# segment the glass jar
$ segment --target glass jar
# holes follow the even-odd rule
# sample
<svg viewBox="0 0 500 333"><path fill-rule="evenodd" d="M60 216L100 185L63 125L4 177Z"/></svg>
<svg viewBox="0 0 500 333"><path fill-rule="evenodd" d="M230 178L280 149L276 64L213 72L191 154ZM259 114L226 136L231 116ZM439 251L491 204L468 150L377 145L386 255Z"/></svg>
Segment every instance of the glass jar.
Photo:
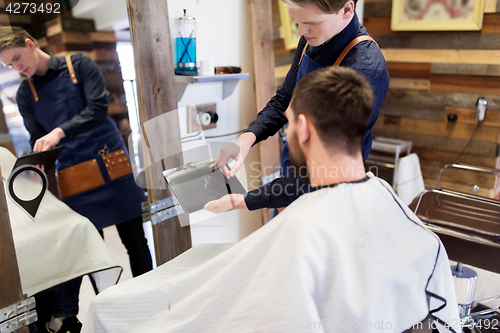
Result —
<svg viewBox="0 0 500 333"><path fill-rule="evenodd" d="M181 75L197 75L196 58L196 22L193 17L187 16L186 9L184 9L184 15L176 20L176 60L176 74Z"/></svg>

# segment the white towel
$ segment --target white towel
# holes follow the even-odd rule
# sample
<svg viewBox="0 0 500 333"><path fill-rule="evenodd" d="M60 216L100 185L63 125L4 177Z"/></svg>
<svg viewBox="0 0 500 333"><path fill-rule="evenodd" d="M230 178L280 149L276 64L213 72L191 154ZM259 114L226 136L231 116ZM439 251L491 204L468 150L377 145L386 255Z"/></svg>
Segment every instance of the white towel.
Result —
<svg viewBox="0 0 500 333"><path fill-rule="evenodd" d="M415 197L421 193L425 188L424 181L422 175L418 156L414 153L412 153L399 159L398 169L394 172L397 172L397 179L394 187L398 195L406 205L409 205Z"/></svg>

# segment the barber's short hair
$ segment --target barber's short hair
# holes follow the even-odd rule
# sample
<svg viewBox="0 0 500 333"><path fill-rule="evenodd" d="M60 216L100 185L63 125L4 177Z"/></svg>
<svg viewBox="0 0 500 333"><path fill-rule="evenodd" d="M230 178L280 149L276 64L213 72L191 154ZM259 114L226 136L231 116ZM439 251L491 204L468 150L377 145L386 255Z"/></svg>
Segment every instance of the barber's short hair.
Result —
<svg viewBox="0 0 500 333"><path fill-rule="evenodd" d="M373 93L370 85L359 73L352 69L344 67L330 66L308 73L295 87L290 105L295 119L301 114L305 115L311 122L315 128L320 139L326 147L343 151L353 156L360 152L373 106Z"/></svg>
<svg viewBox="0 0 500 333"><path fill-rule="evenodd" d="M336 13L345 6L344 5L350 0L280 0L287 6L292 8L301 9L305 7L311 3L313 3L323 12L329 14ZM357 0L353 0L356 6Z"/></svg>
<svg viewBox="0 0 500 333"><path fill-rule="evenodd" d="M23 29L18 27L5 26L0 28L0 52L5 49L17 47L26 47L25 40L28 39L32 40L38 48L38 44L35 38L34 38L27 32Z"/></svg>

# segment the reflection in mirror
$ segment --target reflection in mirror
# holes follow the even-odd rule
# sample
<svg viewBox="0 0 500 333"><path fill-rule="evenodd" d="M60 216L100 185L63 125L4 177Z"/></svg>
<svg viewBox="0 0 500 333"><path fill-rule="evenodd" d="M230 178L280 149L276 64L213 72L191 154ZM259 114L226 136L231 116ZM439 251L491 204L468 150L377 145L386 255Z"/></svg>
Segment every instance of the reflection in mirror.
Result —
<svg viewBox="0 0 500 333"><path fill-rule="evenodd" d="M26 170L21 172L14 180L13 185L13 190L15 195L20 199L24 201L30 201L34 199L39 196L43 189L42 179L40 175L35 172L30 170Z"/></svg>

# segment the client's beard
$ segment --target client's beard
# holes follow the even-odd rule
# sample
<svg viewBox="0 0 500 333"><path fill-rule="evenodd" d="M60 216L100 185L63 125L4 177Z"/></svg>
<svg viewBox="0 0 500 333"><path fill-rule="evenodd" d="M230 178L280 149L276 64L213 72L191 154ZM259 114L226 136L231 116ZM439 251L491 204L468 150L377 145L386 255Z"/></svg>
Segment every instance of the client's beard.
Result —
<svg viewBox="0 0 500 333"><path fill-rule="evenodd" d="M299 177L304 178L308 178L309 172L304 170L308 170L307 168L307 160L299 144L298 140L298 136L296 132L292 132L294 133L290 133L288 140L289 152L291 165L295 168L294 172L292 174Z"/></svg>

